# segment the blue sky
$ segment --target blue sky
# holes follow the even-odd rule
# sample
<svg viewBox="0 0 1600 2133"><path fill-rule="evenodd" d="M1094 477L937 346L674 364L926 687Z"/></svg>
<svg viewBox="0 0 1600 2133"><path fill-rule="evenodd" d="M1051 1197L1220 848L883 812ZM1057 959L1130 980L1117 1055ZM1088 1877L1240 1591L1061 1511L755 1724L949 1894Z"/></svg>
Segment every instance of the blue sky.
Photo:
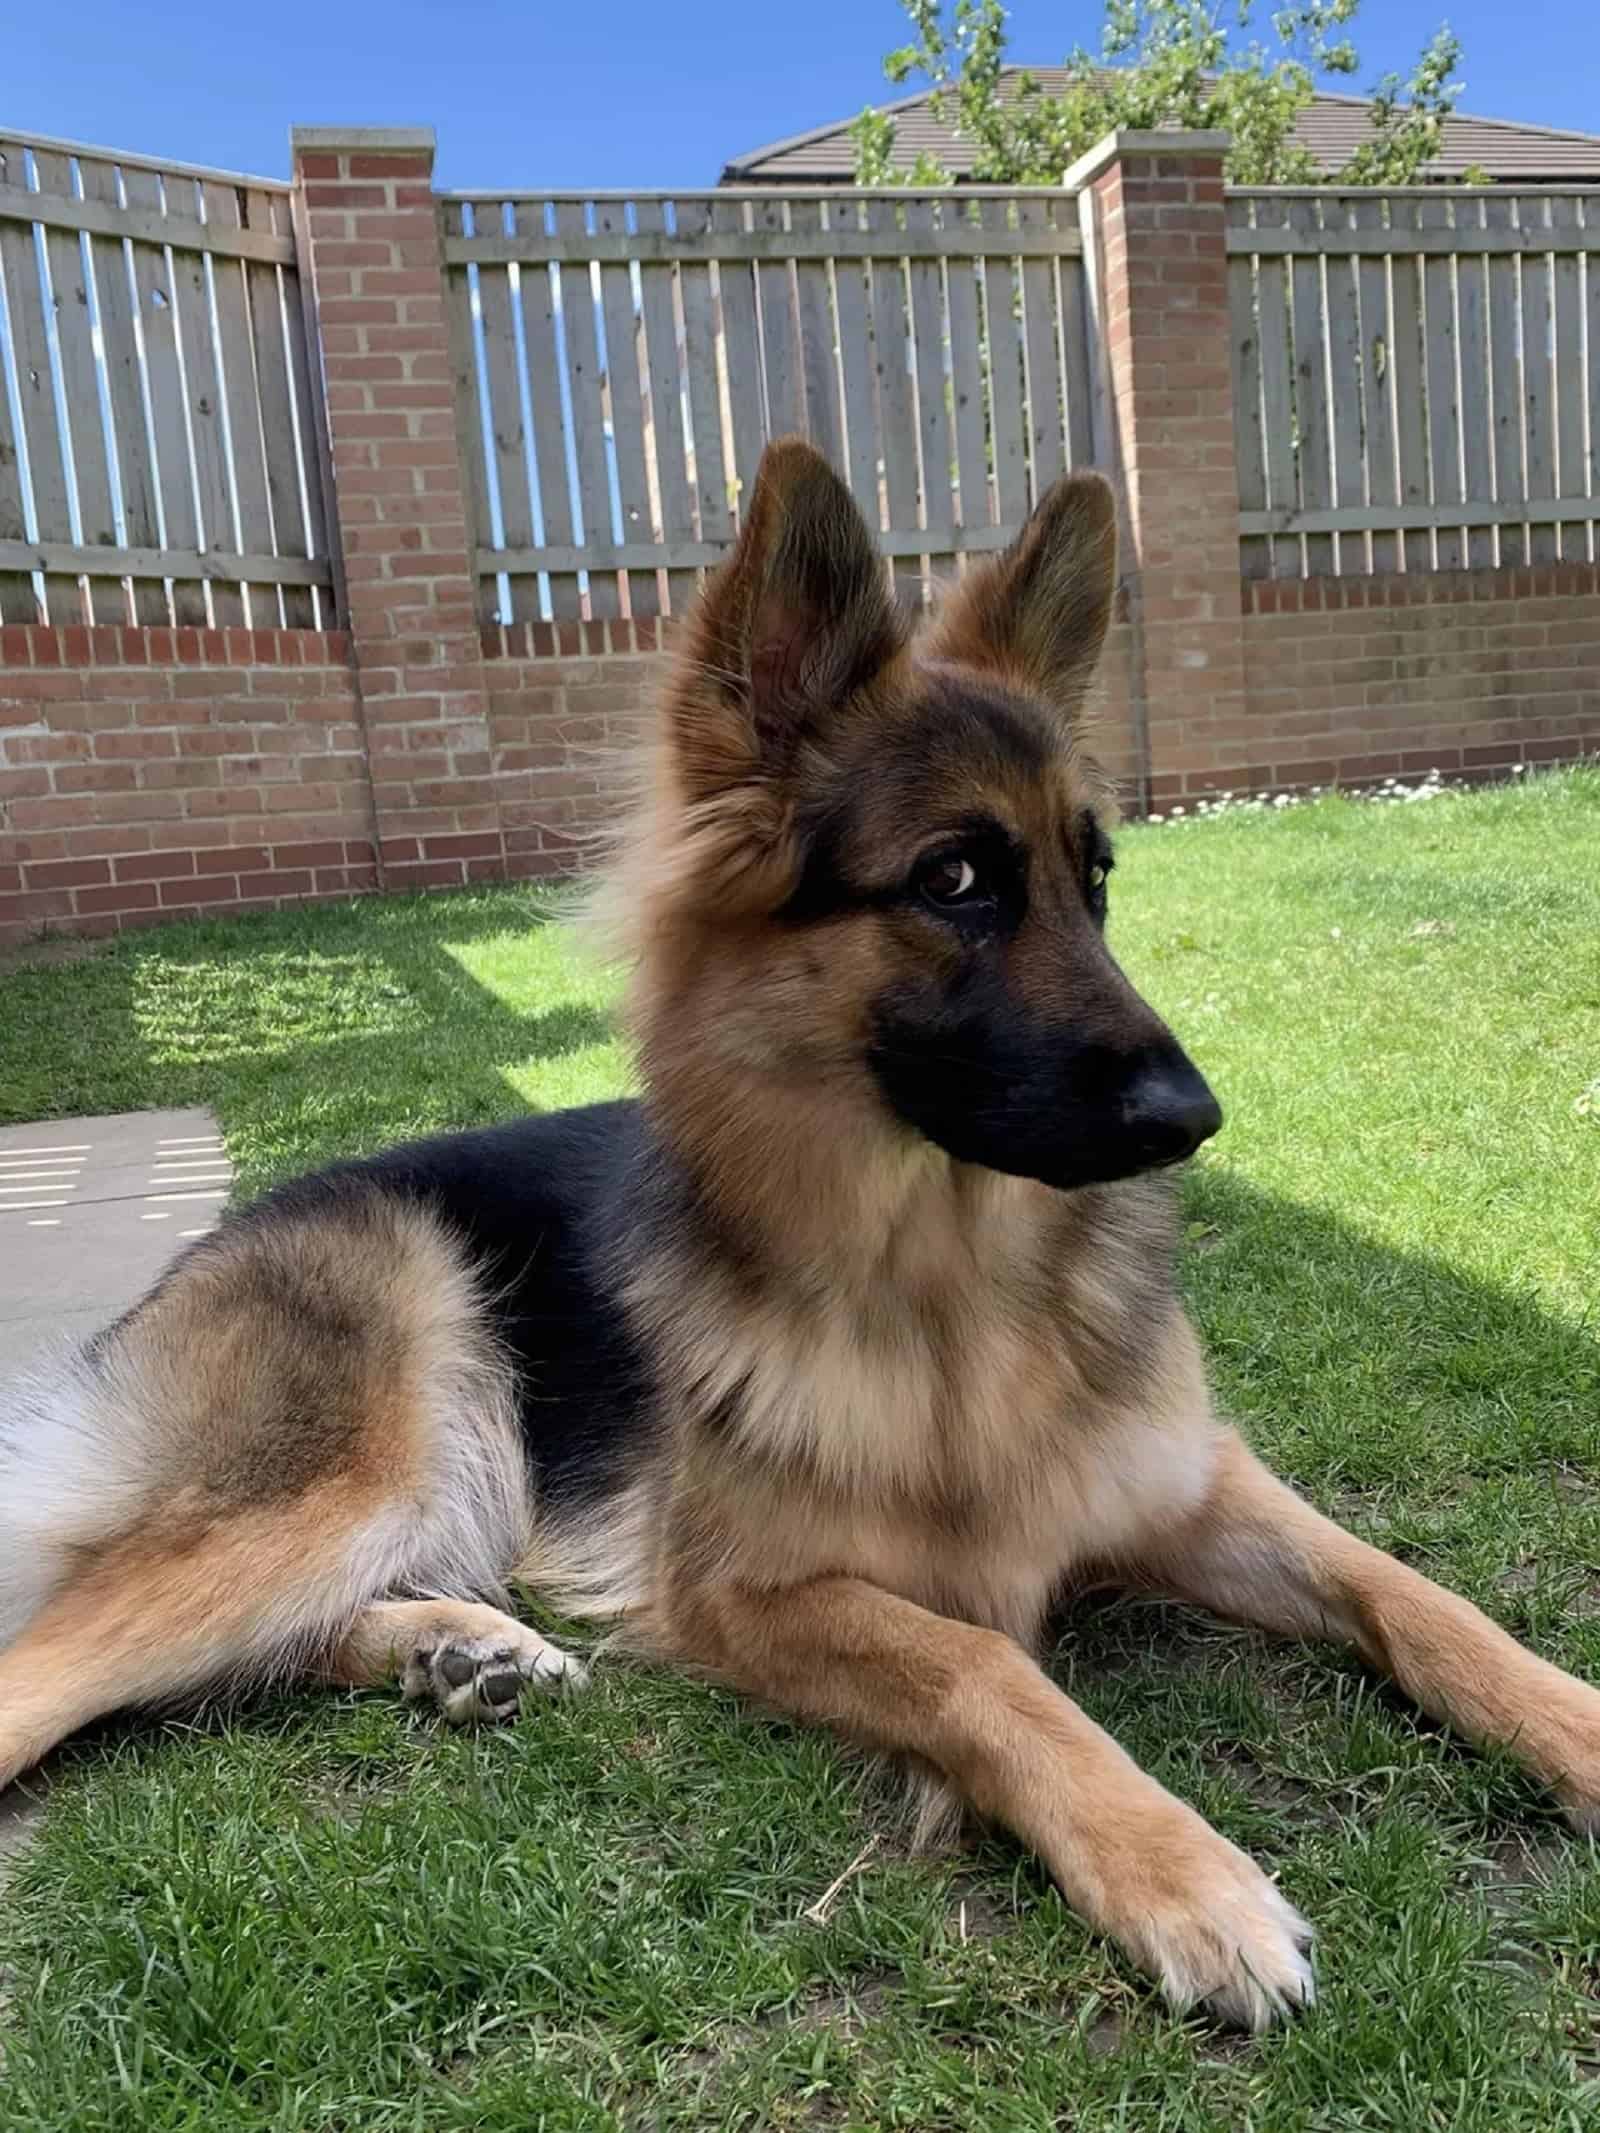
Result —
<svg viewBox="0 0 1600 2133"><path fill-rule="evenodd" d="M904 19L895 0L811 0L798 8L754 0L622 0L460 4L460 0L273 0L270 6L170 0L60 0L8 9L0 34L0 131L8 127L268 175L285 175L290 123L433 124L440 140L439 181L447 186L692 186L713 184L725 159L765 142L850 113L882 94L881 53L904 38ZM1366 0L1355 28L1363 65L1355 87L1408 60L1446 13L1465 44L1463 109L1600 133L1600 37L1580 26L1595 0ZM1097 43L1100 0L1015 0L1013 56L1054 62L1077 42Z"/></svg>

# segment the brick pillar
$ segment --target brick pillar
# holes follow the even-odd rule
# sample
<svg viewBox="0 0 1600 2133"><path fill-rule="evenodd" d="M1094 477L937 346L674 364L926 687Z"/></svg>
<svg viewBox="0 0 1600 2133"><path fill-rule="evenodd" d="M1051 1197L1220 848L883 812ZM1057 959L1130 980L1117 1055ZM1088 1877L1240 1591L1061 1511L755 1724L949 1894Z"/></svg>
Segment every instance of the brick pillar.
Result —
<svg viewBox="0 0 1600 2133"><path fill-rule="evenodd" d="M504 837L491 770L489 716L466 490L458 442L438 214L431 186L435 141L430 129L295 128L292 134L297 234L321 343L334 503L354 660L370 757L380 868L387 888L451 885L504 873Z"/></svg>
<svg viewBox="0 0 1600 2133"><path fill-rule="evenodd" d="M1118 477L1123 509L1123 559L1134 645L1132 685L1146 762L1144 804L1159 807L1226 782L1218 767L1217 747L1239 737L1245 699L1236 470L1223 194L1224 134L1123 132L1109 136L1068 172L1065 184L1079 191L1092 307L1091 336L1099 374L1097 455Z"/></svg>

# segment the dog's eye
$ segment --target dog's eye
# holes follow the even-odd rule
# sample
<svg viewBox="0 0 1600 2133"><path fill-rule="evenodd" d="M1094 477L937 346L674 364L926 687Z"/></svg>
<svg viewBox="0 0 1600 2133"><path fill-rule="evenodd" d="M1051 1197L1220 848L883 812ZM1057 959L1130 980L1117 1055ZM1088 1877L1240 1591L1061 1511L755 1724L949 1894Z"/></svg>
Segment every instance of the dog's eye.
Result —
<svg viewBox="0 0 1600 2133"><path fill-rule="evenodd" d="M1103 893L1107 886L1109 875L1109 865L1097 861L1091 867L1089 873L1089 887L1092 893Z"/></svg>
<svg viewBox="0 0 1600 2133"><path fill-rule="evenodd" d="M972 903L989 894L983 877L971 861L960 853L946 853L925 862L919 870L916 879L917 889L927 902L939 908L949 908Z"/></svg>

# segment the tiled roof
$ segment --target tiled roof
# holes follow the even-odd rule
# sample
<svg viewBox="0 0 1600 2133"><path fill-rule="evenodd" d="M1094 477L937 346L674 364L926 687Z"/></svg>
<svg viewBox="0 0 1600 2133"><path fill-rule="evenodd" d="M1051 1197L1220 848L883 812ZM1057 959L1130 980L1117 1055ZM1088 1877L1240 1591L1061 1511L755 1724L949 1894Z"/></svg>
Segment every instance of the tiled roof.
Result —
<svg viewBox="0 0 1600 2133"><path fill-rule="evenodd" d="M1457 113L1445 120L1439 154L1427 168L1428 178L1447 182L1477 165L1498 181L1600 183L1600 137ZM850 117L730 160L723 173L723 184L810 184L851 182L856 167ZM1296 137L1327 170L1336 170L1370 133L1367 99L1323 93L1298 117ZM896 120L895 164L908 168L923 150L960 177L970 173L972 149L932 116L927 92L881 106ZM1031 71L1047 93L1059 92L1068 80L1063 67L1006 70L1011 75Z"/></svg>

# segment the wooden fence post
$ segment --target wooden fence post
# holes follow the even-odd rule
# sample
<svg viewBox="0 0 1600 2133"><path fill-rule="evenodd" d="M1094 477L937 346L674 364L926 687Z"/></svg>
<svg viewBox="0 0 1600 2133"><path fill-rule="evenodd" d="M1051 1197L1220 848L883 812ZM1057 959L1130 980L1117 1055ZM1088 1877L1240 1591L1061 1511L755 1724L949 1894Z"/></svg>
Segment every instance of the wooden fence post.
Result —
<svg viewBox="0 0 1600 2133"><path fill-rule="evenodd" d="M1158 810L1214 785L1218 743L1235 738L1246 708L1239 552L1239 501L1233 418L1221 133L1122 133L1110 135L1068 172L1064 184L1080 193L1098 385L1096 456L1112 467L1120 487L1123 523L1123 569L1134 642L1132 690L1145 767L1141 802Z"/></svg>
<svg viewBox="0 0 1600 2133"><path fill-rule="evenodd" d="M434 136L429 129L295 128L292 136L297 229L320 342L332 481L354 659L369 749L380 868L386 888L417 888L504 876L505 843L491 760L488 695L476 603L473 544L458 434L454 372L445 308L438 210L432 187Z"/></svg>

